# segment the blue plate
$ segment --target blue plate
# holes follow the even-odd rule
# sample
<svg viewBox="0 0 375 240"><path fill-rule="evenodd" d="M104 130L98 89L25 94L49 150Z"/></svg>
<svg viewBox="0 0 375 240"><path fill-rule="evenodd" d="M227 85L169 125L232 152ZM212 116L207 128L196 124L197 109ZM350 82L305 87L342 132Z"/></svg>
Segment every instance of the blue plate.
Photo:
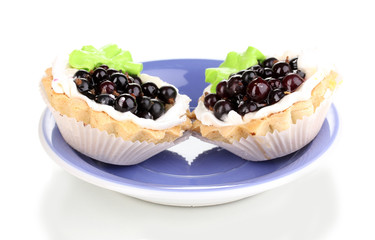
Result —
<svg viewBox="0 0 375 240"><path fill-rule="evenodd" d="M40 138L48 153L65 169L72 174L88 182L144 200L162 204L182 206L198 206L219 204L238 200L278 186L292 180L306 172L313 167L319 158L328 150L335 139L339 126L339 118L336 108L332 105L325 121L317 137L309 144L303 148L287 156L264 162L252 162L243 160L227 151L213 145L195 157L190 165L185 156L201 146L202 142L194 138L180 144L177 151L165 151L135 166L116 166L96 161L72 149L63 139L49 110L43 113L40 124ZM157 76L179 88L181 93L189 95L192 100L191 106L196 106L202 91L207 85L204 81L204 72L207 67L216 67L223 61L202 59L174 59L157 61L145 62L143 72L148 74Z"/></svg>

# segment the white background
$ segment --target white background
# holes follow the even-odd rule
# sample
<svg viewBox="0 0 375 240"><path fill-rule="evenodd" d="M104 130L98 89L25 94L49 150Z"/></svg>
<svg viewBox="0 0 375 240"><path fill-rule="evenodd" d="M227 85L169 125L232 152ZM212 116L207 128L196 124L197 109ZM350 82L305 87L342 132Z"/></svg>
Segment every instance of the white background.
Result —
<svg viewBox="0 0 375 240"><path fill-rule="evenodd" d="M374 28L375 18L371 1L230 1L221 2L217 1L43 1L9 1L1 4L0 11L1 120L0 215L0 239L218 239L375 239L374 224L375 207L374 184L375 180L374 133ZM39 120L45 106L38 92L38 83L43 73L58 52L90 44L99 47L108 43L117 43L120 47L130 50L135 61L141 61L176 58L202 58L223 59L228 51L243 51L250 45L264 50L269 47L290 48L297 46L316 46L329 52L345 79L334 101L341 118L341 131L333 149L318 169L286 185L240 201L218 206L198 208L184 208L163 206L131 198L84 182L68 174L50 159L39 142L38 133Z"/></svg>

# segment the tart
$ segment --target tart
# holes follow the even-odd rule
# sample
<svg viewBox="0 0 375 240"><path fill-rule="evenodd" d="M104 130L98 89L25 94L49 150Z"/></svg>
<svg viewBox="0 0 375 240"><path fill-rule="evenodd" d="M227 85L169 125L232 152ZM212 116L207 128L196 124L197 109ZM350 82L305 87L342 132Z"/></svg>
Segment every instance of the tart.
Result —
<svg viewBox="0 0 375 240"><path fill-rule="evenodd" d="M188 134L186 130L191 127L191 121L187 116L190 100L188 96L180 94L178 89L156 77L141 73L143 67L142 64L133 62L130 52L120 49L116 44L109 44L99 49L89 46L85 46L68 54L58 57L51 67L47 69L41 83L42 93L48 105L54 116L60 131L67 143L80 152L93 158L104 162L121 165L129 165L138 163L185 139Z"/></svg>
<svg viewBox="0 0 375 240"><path fill-rule="evenodd" d="M340 78L338 74L330 64L323 64L309 63L309 54L305 52L288 52L278 55L265 55L255 48L250 47L243 53L231 52L219 67L206 70L206 81L212 83L204 91L194 112L196 117L192 129L200 139L216 144L248 160L257 161L269 160L289 154L307 145L318 133L323 123L328 110L332 101L332 96L336 89Z"/></svg>

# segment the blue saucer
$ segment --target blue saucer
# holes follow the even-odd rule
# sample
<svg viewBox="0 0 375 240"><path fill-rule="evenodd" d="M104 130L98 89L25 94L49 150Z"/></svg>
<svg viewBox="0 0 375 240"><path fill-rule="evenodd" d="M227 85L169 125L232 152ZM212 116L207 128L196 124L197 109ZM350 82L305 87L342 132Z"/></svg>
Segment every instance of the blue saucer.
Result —
<svg viewBox="0 0 375 240"><path fill-rule="evenodd" d="M132 196L153 202L170 205L189 206L211 205L233 201L276 187L299 176L313 165L330 147L334 141L339 128L339 118L336 108L332 105L317 137L309 144L303 148L287 156L263 162L253 162L247 161L227 151L215 146L197 155L190 165L184 156L186 152L192 152L200 144L198 140L191 139L179 145L180 152L166 150L135 166L117 166L103 163L92 159L72 149L63 139L49 110L44 111L41 119L40 132L41 140L47 151L61 166L74 175L88 182ZM197 59L176 59L144 62L144 73L157 76L179 88L180 93L189 95L192 100L191 106L195 107L202 91L207 85L204 81L204 70L209 67L216 67L222 62L217 60Z"/></svg>

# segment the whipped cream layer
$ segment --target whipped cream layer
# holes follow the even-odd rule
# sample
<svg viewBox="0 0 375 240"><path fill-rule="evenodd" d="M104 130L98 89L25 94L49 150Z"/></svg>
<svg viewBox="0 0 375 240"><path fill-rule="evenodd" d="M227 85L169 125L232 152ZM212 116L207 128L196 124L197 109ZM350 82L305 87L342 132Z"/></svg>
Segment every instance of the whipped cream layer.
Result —
<svg viewBox="0 0 375 240"><path fill-rule="evenodd" d="M57 93L63 93L72 98L78 98L84 100L89 106L91 108L96 111L102 111L106 113L114 119L118 121L124 121L129 120L144 128L156 130L161 130L173 127L183 123L187 120L186 112L189 108L189 103L191 100L188 96L179 94L177 87L177 96L174 105L162 116L155 120L140 118L130 112L119 112L112 107L107 105L99 104L78 92L77 88L73 80L73 77L77 69L71 68L67 57L59 57L52 63L52 71L53 77L52 88ZM143 82L153 82L159 87L168 85L173 86L156 77L145 74L139 76Z"/></svg>
<svg viewBox="0 0 375 240"><path fill-rule="evenodd" d="M208 110L204 105L203 101L199 101L198 105L194 111L197 119L201 121L205 125L212 125L216 127L220 127L238 125L244 124L249 122L253 119L259 119L267 116L270 114L282 111L288 108L297 102L308 100L311 96L312 91L330 72L333 68L332 64L327 62L322 63L322 59L318 57L316 52L312 53L308 53L300 51L298 52L292 52L288 51L281 54L266 55L268 57L273 56L280 60L284 60L287 56L291 59L298 56L298 68L306 73L305 82L294 92L285 96L277 103L264 107L257 111L248 113L242 117L236 111L232 110L224 117L223 122L215 117L212 111ZM210 85L203 91L210 93ZM325 97L330 97L331 93L332 92L328 91ZM317 65L318 59L321 64Z"/></svg>

